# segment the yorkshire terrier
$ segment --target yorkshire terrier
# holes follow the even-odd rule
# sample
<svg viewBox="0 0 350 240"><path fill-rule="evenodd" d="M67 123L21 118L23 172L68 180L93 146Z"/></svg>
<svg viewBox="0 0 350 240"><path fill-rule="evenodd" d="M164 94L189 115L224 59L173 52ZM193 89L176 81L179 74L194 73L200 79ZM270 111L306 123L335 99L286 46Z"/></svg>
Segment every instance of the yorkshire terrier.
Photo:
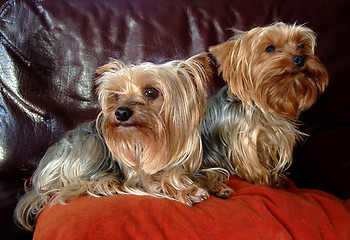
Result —
<svg viewBox="0 0 350 240"><path fill-rule="evenodd" d="M215 67L207 53L202 53L184 61L173 61L158 65L151 63L127 66L121 62L113 59L108 63L97 70L98 99L102 109L96 120L82 125L67 133L63 139L48 149L33 176L31 186L20 200L15 211L15 218L18 224L28 230L33 230L38 215L47 206L59 203L64 204L73 199L83 195L98 196L102 195L127 194L144 195L174 199L190 206L209 197L208 191L213 191L200 179L195 176L201 165L202 151L200 125L205 110L208 87ZM200 170L217 172L218 168Z"/></svg>
<svg viewBox="0 0 350 240"><path fill-rule="evenodd" d="M245 180L249 181L257 185L264 184L274 187L288 187L284 172L291 165L293 147L295 143L303 134L298 129L298 117L301 111L305 110L315 103L318 96L323 93L328 82L328 74L323 64L314 54L314 49L316 42L315 34L312 30L302 25L289 25L279 22L266 27L258 27L246 32L236 30L238 35L224 43L212 47L208 50L216 57L219 73L228 84L209 100L206 112L202 124L202 135L204 154L203 166L208 167L218 166L223 168Z"/></svg>

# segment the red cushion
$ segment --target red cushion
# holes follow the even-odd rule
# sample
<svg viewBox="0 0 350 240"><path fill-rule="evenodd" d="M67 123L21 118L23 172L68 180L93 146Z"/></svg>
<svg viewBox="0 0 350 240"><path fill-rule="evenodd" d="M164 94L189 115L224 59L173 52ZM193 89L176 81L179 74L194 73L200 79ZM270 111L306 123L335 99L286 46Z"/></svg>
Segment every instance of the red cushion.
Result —
<svg viewBox="0 0 350 240"><path fill-rule="evenodd" d="M295 239L350 239L350 199L346 201L341 200L327 193L315 190L297 189L294 185L290 190L273 189L263 186L254 186L233 176L227 184L237 191L233 196L225 200L211 196L209 199L192 207L187 206L175 201L150 197L127 195L120 195L109 197L83 197L73 200L67 205L58 205L45 209L39 217L33 239L63 239L67 240L76 239L159 239Z"/></svg>

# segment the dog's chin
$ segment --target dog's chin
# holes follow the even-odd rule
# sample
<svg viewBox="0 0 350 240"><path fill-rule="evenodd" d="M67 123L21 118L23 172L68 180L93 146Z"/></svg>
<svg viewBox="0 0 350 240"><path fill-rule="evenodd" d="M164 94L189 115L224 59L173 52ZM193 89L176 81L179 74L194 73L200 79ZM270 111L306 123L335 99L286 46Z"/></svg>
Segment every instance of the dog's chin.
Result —
<svg viewBox="0 0 350 240"><path fill-rule="evenodd" d="M153 174L164 168L168 162L164 161L166 154L166 145L167 141L165 131L159 132L156 126L151 125L140 122L127 121L123 122L112 121L106 121L103 126L103 132L107 146L112 155L112 157L122 165L124 169L127 169L135 171L141 170L148 174Z"/></svg>
<svg viewBox="0 0 350 240"><path fill-rule="evenodd" d="M148 139L151 141L155 141L158 137L158 133L155 132L151 127L146 124L144 124L137 122L116 122L113 127L115 132L115 134L119 135L119 137L124 138L130 138L128 139L134 138L139 140L144 139L142 140Z"/></svg>
<svg viewBox="0 0 350 240"><path fill-rule="evenodd" d="M309 57L304 67L298 67L291 63L289 59L282 59L278 58L274 59L268 64L259 63L251 66L251 75L247 74L251 79L253 89L246 91L250 88L250 84L240 82L239 78L232 78L235 82L229 83L231 93L238 96L243 101L252 101L260 108L264 111L290 118L297 118L300 112L305 110L314 104L319 94L323 92L328 81L328 75L323 65L318 61L316 57Z"/></svg>
<svg viewBox="0 0 350 240"><path fill-rule="evenodd" d="M282 74L276 75L265 80L256 90L256 103L259 103L261 108L274 113L291 118L296 118L300 112L310 107L315 102L320 91L317 85L318 85L311 73L304 71L297 71L293 72L285 72Z"/></svg>

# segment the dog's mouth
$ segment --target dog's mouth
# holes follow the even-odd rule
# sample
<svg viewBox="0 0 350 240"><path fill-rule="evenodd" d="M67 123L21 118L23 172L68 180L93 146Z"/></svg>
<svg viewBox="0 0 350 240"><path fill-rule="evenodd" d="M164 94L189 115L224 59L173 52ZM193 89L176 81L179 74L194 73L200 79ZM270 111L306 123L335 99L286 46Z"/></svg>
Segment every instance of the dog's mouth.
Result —
<svg viewBox="0 0 350 240"><path fill-rule="evenodd" d="M301 69L296 69L291 71L280 75L281 78L290 77L290 78L295 80L301 78L305 78L305 77L310 75L307 70Z"/></svg>
<svg viewBox="0 0 350 240"><path fill-rule="evenodd" d="M289 68L284 69L284 71L280 72L279 72L271 77L271 79L284 79L288 78L289 80L293 79L298 80L296 79L309 78L313 78L315 74L311 68L307 65L306 64L302 67L297 67L293 66Z"/></svg>
<svg viewBox="0 0 350 240"><path fill-rule="evenodd" d="M131 122L116 122L115 125L116 128L138 128L142 127L139 123Z"/></svg>
<svg viewBox="0 0 350 240"><path fill-rule="evenodd" d="M140 131L142 132L149 128L150 127L146 124L141 122L135 121L130 121L122 122L118 121L114 123L114 126L117 131Z"/></svg>

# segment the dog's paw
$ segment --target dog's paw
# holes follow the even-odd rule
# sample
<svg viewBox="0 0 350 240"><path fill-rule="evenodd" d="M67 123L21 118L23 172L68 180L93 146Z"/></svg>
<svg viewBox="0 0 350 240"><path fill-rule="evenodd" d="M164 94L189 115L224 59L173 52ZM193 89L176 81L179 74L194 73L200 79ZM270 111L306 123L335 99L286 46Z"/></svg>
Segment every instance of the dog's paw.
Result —
<svg viewBox="0 0 350 240"><path fill-rule="evenodd" d="M219 198L224 199L226 199L230 197L234 192L234 190L228 187L226 188L224 188L219 191L215 192L216 193L212 194Z"/></svg>
<svg viewBox="0 0 350 240"><path fill-rule="evenodd" d="M234 190L226 185L227 184L222 183L218 184L218 183L214 185L211 185L209 190L210 194L215 196L219 198L226 199L230 197L234 192Z"/></svg>
<svg viewBox="0 0 350 240"><path fill-rule="evenodd" d="M188 205L191 206L201 202L204 200L209 198L209 193L204 188L196 187L198 188L194 188L193 191L188 197L189 200Z"/></svg>

